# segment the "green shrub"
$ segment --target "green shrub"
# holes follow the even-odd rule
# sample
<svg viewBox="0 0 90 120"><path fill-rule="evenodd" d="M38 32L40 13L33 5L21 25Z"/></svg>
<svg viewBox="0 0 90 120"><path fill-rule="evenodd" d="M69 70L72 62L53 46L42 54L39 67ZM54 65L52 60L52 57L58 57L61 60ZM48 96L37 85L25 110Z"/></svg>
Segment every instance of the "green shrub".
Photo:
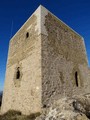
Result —
<svg viewBox="0 0 90 120"><path fill-rule="evenodd" d="M40 116L40 112L34 113L31 114L27 116L23 115L21 115L21 112L13 110L9 110L8 112L2 115L0 115L0 120L35 120L36 117Z"/></svg>
<svg viewBox="0 0 90 120"><path fill-rule="evenodd" d="M21 114L21 112L13 110L9 110L9 111L2 115L0 115L0 120L17 120L16 117L16 116L20 116Z"/></svg>
<svg viewBox="0 0 90 120"><path fill-rule="evenodd" d="M35 113L33 113L27 116L27 118L31 119L32 120L41 115L41 113L39 112Z"/></svg>

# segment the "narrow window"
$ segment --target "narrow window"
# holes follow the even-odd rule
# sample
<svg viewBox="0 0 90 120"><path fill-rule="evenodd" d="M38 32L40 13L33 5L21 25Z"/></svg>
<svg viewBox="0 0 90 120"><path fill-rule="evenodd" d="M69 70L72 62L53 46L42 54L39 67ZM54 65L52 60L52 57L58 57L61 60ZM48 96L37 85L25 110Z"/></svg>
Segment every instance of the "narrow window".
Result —
<svg viewBox="0 0 90 120"><path fill-rule="evenodd" d="M29 36L29 32L26 33L26 38L30 37Z"/></svg>
<svg viewBox="0 0 90 120"><path fill-rule="evenodd" d="M17 68L16 79L20 79L20 72L19 67Z"/></svg>
<svg viewBox="0 0 90 120"><path fill-rule="evenodd" d="M0 93L0 108L2 104L2 93Z"/></svg>
<svg viewBox="0 0 90 120"><path fill-rule="evenodd" d="M78 74L76 70L75 75L76 86L78 87Z"/></svg>
<svg viewBox="0 0 90 120"><path fill-rule="evenodd" d="M2 104L0 100L0 106L1 108L1 104Z"/></svg>
<svg viewBox="0 0 90 120"><path fill-rule="evenodd" d="M44 104L43 107L44 108L48 107Z"/></svg>

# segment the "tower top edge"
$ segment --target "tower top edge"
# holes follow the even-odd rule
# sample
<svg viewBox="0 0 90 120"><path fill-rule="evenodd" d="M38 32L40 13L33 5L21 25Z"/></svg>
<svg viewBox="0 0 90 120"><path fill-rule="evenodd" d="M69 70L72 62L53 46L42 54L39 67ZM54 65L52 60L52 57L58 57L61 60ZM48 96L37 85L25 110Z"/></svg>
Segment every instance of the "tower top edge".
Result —
<svg viewBox="0 0 90 120"><path fill-rule="evenodd" d="M46 8L44 6L40 4L37 9L31 14L31 16L26 20L26 22L20 27L20 29L16 32L16 34L10 39L10 42L23 27L30 19L35 14L37 15L40 15L40 17L41 17L41 14L43 13L42 11L46 11L47 13L50 13L52 16L54 16L56 19L58 19L59 21L62 22L62 24L66 25L68 28L71 29L75 34L77 34L81 39L84 40L84 38L81 35L71 28L70 26L67 25L65 22L62 21L61 19L56 16L52 13ZM41 21L41 22L43 22ZM41 18L40 19L41 19Z"/></svg>

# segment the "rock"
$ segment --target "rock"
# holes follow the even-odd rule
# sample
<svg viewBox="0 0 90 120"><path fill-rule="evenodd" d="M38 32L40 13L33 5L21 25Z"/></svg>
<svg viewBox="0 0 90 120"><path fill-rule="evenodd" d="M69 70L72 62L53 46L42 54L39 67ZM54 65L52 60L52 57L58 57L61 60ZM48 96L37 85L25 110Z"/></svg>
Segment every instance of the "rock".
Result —
<svg viewBox="0 0 90 120"><path fill-rule="evenodd" d="M73 101L73 106L75 110L83 113L86 113L86 111L82 103L78 101Z"/></svg>
<svg viewBox="0 0 90 120"><path fill-rule="evenodd" d="M82 115L78 114L80 115L76 116L75 120L89 120L84 114L80 114Z"/></svg>
<svg viewBox="0 0 90 120"><path fill-rule="evenodd" d="M14 112L16 115L16 118L17 116L19 120L90 120L90 94L84 94L86 95L82 95L70 97L62 97L62 98L55 101L53 103L50 107L46 108L48 107L42 109L42 114L33 114L29 116L25 116L16 114L14 111L10 112L7 114L5 114L10 116L11 115L13 117L12 115L14 115L15 118ZM4 116L5 120L6 120L5 115L1 117L3 118L1 119L0 117L0 120L4 120L3 119Z"/></svg>
<svg viewBox="0 0 90 120"><path fill-rule="evenodd" d="M68 97L65 97L58 100L53 103L50 108L46 108L44 109L42 114L40 115L42 116L37 117L36 120L89 120L90 118L90 94L86 95L80 96L73 96L72 98Z"/></svg>

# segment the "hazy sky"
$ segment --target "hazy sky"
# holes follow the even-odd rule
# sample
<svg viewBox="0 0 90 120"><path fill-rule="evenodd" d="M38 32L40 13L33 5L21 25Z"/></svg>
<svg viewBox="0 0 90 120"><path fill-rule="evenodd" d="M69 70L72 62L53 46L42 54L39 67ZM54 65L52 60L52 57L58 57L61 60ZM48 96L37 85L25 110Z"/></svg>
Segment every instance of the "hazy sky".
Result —
<svg viewBox="0 0 90 120"><path fill-rule="evenodd" d="M90 64L90 0L0 0L0 90L3 90L3 87L5 75L6 64L7 58L9 41L12 34L12 37L17 31L24 23L37 8L40 4L41 4L51 11L54 14L67 24L76 31L84 37L85 41L86 48L89 61L89 66ZM13 22L13 30L11 33L12 20Z"/></svg>

